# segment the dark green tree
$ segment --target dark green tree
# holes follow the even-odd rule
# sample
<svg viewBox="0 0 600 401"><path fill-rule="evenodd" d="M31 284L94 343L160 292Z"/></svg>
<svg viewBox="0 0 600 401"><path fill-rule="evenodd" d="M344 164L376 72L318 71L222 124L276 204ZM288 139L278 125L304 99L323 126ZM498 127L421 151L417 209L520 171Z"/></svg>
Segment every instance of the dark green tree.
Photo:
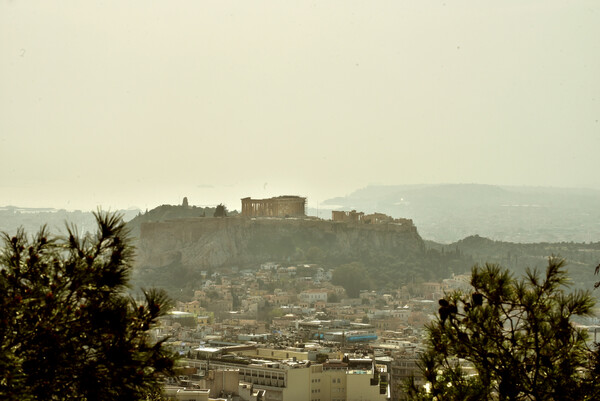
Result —
<svg viewBox="0 0 600 401"><path fill-rule="evenodd" d="M358 298L361 290L367 290L372 288L372 281L364 267L359 262L353 262L348 264L342 265L336 268L333 273L332 282L333 284L342 286L346 290L346 294L351 298Z"/></svg>
<svg viewBox="0 0 600 401"><path fill-rule="evenodd" d="M329 293L328 296L327 302L330 303L336 303L340 302L340 296L336 293Z"/></svg>
<svg viewBox="0 0 600 401"><path fill-rule="evenodd" d="M227 215L227 209L223 204L219 204L216 208L213 216L216 217L226 217Z"/></svg>
<svg viewBox="0 0 600 401"><path fill-rule="evenodd" d="M587 345L587 332L573 325L572 317L590 315L594 302L588 292L566 292L567 277L564 259L550 257L544 276L536 270L528 270L524 278L516 279L507 270L492 264L473 268L471 281L472 291L468 293L453 292L440 300L439 318L427 326L427 351L421 355L420 367L428 389L416 386L414 380L406 386L411 400L594 400L600 398L598 376L594 369L594 353Z"/></svg>
<svg viewBox="0 0 600 401"><path fill-rule="evenodd" d="M169 308L169 300L163 292L156 290L143 291L143 301L136 301L125 294L133 256L133 249L124 223L118 215L100 212L95 214L98 227L96 233L78 237L75 227L69 227L67 238L52 237L44 227L31 239L21 229L13 236L2 234L4 245L0 253L0 400L141 400L160 391L159 374L170 374L173 363L172 355L163 346L163 342L151 343L148 331Z"/></svg>
<svg viewBox="0 0 600 401"><path fill-rule="evenodd" d="M324 353L317 353L316 356L316 363L321 364L326 363L328 359L328 355Z"/></svg>
<svg viewBox="0 0 600 401"><path fill-rule="evenodd" d="M308 261L313 262L321 262L327 256L327 252L320 248L315 246L311 246L306 253L306 257Z"/></svg>

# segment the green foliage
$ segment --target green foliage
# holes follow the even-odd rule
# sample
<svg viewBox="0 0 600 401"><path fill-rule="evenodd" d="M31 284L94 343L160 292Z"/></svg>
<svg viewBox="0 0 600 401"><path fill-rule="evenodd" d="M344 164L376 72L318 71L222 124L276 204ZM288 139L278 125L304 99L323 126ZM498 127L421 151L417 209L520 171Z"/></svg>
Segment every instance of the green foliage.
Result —
<svg viewBox="0 0 600 401"><path fill-rule="evenodd" d="M518 274L525 273L524 266L538 266L543 267L542 263L548 254L557 253L569 261L569 275L572 288L589 289L591 290L594 282L594 269L600 259L600 242L592 243L576 243L570 242L548 243L534 243L528 244L497 241L477 236L471 236L452 244L445 246L430 244L445 251L456 250L473 257L474 263L483 261L500 264Z"/></svg>
<svg viewBox="0 0 600 401"><path fill-rule="evenodd" d="M195 290L201 286L203 281L201 270L192 267L182 266L181 261L178 260L167 266L159 267L134 269L130 283L136 287L159 287L167 292L171 299L177 301L188 302L192 300Z"/></svg>
<svg viewBox="0 0 600 401"><path fill-rule="evenodd" d="M265 304L259 307L257 313L257 319L266 322L270 324L274 317L279 317L283 315L282 311L280 309L276 308L271 304L269 302L265 302Z"/></svg>
<svg viewBox="0 0 600 401"><path fill-rule="evenodd" d="M306 259L311 262L313 263L323 261L326 255L326 251L316 246L311 246L306 253Z"/></svg>
<svg viewBox="0 0 600 401"><path fill-rule="evenodd" d="M216 217L226 217L227 215L227 209L223 204L219 204L216 208L214 213L213 216Z"/></svg>
<svg viewBox="0 0 600 401"><path fill-rule="evenodd" d="M273 318L278 318L283 316L284 314L284 313L281 309L277 308L273 308L269 311L268 316L268 321L272 321Z"/></svg>
<svg viewBox="0 0 600 401"><path fill-rule="evenodd" d="M139 400L158 390L157 374L170 372L173 365L172 355L163 349L162 342L152 344L149 340L149 330L168 309L169 301L163 292L155 290L144 291L144 301L139 303L122 293L127 285L133 254L125 225L118 214L95 213L98 228L95 234L79 237L72 226L66 239L49 237L46 227L30 240L22 229L14 236L2 235L4 246L0 253L0 400L64 400L69 399L92 400Z"/></svg>
<svg viewBox="0 0 600 401"><path fill-rule="evenodd" d="M316 363L321 364L326 363L328 359L328 355L323 353L317 353L316 356Z"/></svg>
<svg viewBox="0 0 600 401"><path fill-rule="evenodd" d="M333 284L342 286L346 291L347 295L352 298L356 298L359 296L360 290L368 290L372 288L372 282L370 278L362 265L359 263L354 262L354 263L347 264L340 266L334 270L332 281Z"/></svg>
<svg viewBox="0 0 600 401"><path fill-rule="evenodd" d="M330 293L329 295L328 293L328 298L327 302L330 303L337 303L341 301L340 298L340 296L336 293Z"/></svg>
<svg viewBox="0 0 600 401"><path fill-rule="evenodd" d="M222 298L221 294L215 290L208 290L206 293L206 297L212 301L214 301L218 300Z"/></svg>
<svg viewBox="0 0 600 401"><path fill-rule="evenodd" d="M427 350L421 357L421 369L430 391L419 388L414 383L407 385L411 400L594 400L600 396L598 378L590 362L596 355L586 345L587 333L573 325L571 317L589 315L595 303L588 292L565 293L567 278L562 259L550 257L544 277L535 270L528 270L524 278L516 279L506 270L494 264L473 267L471 283L473 289L471 293L453 292L440 301L440 317L428 326Z"/></svg>

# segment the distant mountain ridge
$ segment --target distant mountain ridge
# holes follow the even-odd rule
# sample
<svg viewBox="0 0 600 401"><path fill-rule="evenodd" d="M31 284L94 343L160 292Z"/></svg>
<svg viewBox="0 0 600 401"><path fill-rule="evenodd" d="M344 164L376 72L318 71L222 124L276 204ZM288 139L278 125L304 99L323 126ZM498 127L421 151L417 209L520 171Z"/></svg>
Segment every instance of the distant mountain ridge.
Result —
<svg viewBox="0 0 600 401"><path fill-rule="evenodd" d="M366 212L382 212L392 216L412 219L423 238L443 243L451 243L471 235L478 235L496 240L521 243L570 241L587 242L600 241L600 190L533 187L517 187L471 184L441 184L437 185L416 185L370 186L358 190L346 196L333 198L322 202L322 206L331 205L340 210L358 210Z"/></svg>
<svg viewBox="0 0 600 401"><path fill-rule="evenodd" d="M91 211L68 211L63 209L47 208L29 208L14 206L0 206L0 232L5 232L12 236L19 228L23 228L27 234L32 235L38 232L41 227L46 225L51 232L58 235L66 234L65 224L74 224L82 234L88 231L95 231L97 227L95 219ZM139 209L116 210L116 212L122 215L124 220L128 221L132 219L141 212Z"/></svg>
<svg viewBox="0 0 600 401"><path fill-rule="evenodd" d="M495 241L488 238L473 235L446 246L426 240L427 247L440 251L444 248L453 250L472 257L474 262L479 264L490 263L497 263L509 269L517 275L524 274L526 268L538 268L544 270L546 262L550 256L558 256L566 259L570 282L576 288L592 290L594 282L599 280L594 274L595 268L600 262L600 241L586 244L574 242L564 242L550 243L546 242L521 244L501 241Z"/></svg>

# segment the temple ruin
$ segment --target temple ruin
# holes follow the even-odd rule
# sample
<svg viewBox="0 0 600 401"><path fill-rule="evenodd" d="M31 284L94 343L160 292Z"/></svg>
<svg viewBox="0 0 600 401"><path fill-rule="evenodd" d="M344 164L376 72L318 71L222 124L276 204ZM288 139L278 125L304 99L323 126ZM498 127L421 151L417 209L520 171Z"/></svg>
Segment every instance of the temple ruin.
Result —
<svg viewBox="0 0 600 401"><path fill-rule="evenodd" d="M337 222L372 224L404 224L413 225L412 220L403 218L397 219L382 213L365 214L364 212L357 212L355 209L350 211L332 211L332 221Z"/></svg>
<svg viewBox="0 0 600 401"><path fill-rule="evenodd" d="M265 199L252 199L248 197L241 199L242 204L241 215L248 217L301 217L305 216L306 197L286 195Z"/></svg>
<svg viewBox="0 0 600 401"><path fill-rule="evenodd" d="M362 222L364 216L364 212L358 212L355 210L350 211L332 211L332 221L349 222Z"/></svg>

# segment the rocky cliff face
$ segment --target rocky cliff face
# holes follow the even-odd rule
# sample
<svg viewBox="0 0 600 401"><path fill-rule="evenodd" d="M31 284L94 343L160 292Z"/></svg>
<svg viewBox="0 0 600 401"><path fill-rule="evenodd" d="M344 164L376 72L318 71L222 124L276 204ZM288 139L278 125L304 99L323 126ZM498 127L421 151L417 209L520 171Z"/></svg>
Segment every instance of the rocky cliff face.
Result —
<svg viewBox="0 0 600 401"><path fill-rule="evenodd" d="M308 252L320 252L330 260L355 260L366 259L373 255L385 253L399 258L423 251L424 244L415 227L410 220L389 224L357 224L305 219L253 219L238 217L231 218L194 218L142 224L138 246L137 265L143 267L158 267L179 263L184 266L207 268L229 265L238 265L242 266L270 261L292 260L301 259Z"/></svg>

